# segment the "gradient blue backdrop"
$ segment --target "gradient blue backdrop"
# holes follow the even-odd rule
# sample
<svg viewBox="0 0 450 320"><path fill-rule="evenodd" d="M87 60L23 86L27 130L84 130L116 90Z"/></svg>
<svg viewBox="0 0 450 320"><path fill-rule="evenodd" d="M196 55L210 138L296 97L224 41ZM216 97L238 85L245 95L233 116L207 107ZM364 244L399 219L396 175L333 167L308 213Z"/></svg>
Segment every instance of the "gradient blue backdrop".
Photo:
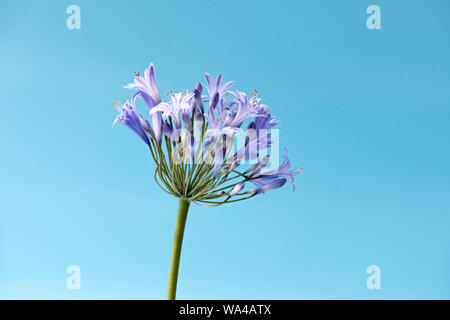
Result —
<svg viewBox="0 0 450 320"><path fill-rule="evenodd" d="M0 96L1 100L0 149L0 298L124 299L165 299L177 201L159 190L152 179L154 164L140 139L124 127L110 129L116 113L112 105L115 96L123 101L130 95L122 86L132 80L133 71L143 71L151 61L155 63L160 90L179 89L203 80L203 72L223 73L226 80L236 80L236 87L249 92L255 88L280 120L281 144L288 146L292 162L305 168L294 194L288 186L247 202L211 209L193 206L189 215L182 256L178 297L186 299L311 299L450 298L450 200L449 196L450 36L450 1L310 1L72 1L2 1L0 5ZM374 263L382 268L381 290L366 289L366 268ZM72 3L81 6L81 30L66 29L66 7ZM66 267L73 264L81 266L81 291L66 289ZM372 4L380 5L382 30L368 30L366 8Z"/></svg>

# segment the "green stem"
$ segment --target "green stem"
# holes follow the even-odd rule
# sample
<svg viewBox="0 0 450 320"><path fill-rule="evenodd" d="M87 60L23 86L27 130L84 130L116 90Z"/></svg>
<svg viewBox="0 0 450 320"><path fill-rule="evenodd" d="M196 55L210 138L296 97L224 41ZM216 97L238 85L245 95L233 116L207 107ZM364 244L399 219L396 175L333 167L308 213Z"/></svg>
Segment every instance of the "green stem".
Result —
<svg viewBox="0 0 450 320"><path fill-rule="evenodd" d="M176 223L172 253L169 278L168 289L168 294L167 296L168 300L175 300L180 259L183 238L184 232L190 201L182 199L180 199L179 202L178 214Z"/></svg>

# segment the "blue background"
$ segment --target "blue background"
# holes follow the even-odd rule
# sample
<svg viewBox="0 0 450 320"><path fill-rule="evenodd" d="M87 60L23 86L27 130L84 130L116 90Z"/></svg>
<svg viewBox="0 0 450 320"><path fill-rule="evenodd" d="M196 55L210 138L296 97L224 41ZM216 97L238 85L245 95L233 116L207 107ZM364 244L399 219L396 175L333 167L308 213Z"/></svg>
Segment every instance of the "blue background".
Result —
<svg viewBox="0 0 450 320"><path fill-rule="evenodd" d="M289 186L245 202L216 208L191 207L183 248L178 293L180 299L406 299L450 298L450 187L449 117L450 113L450 1L361 1L98 1L76 0L72 1L2 1L0 5L0 87L1 109L0 140L0 298L115 299L165 299L177 201L161 191L153 181L154 164L143 142L125 127L110 128L116 113L111 103L116 96L124 102L130 93L121 86L130 82L134 71L143 71L153 60L161 93L203 81L203 72L223 73L226 80L236 80L236 88L250 93L255 87L280 121L281 144L288 147L292 162L305 168L298 180L295 194ZM66 7L72 3L81 7L81 30L66 29ZM73 263L81 267L81 290L66 289L66 268ZM366 268L373 263L381 268L381 290L366 289ZM366 8L373 3L381 6L381 30L368 30Z"/></svg>

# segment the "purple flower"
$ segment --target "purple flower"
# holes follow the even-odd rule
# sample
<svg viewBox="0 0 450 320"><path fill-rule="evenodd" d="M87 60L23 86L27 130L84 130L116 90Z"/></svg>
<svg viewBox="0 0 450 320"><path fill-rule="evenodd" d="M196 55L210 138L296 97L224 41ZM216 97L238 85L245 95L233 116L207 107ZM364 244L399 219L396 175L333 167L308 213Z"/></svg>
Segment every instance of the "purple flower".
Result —
<svg viewBox="0 0 450 320"><path fill-rule="evenodd" d="M124 88L133 89L140 93L142 97L146 102L149 106L151 108L156 105L160 103L161 101L160 95L156 83L156 79L155 75L154 66L152 62L149 67L144 71L144 77L140 76L141 75L136 75L132 84L125 85Z"/></svg>
<svg viewBox="0 0 450 320"><path fill-rule="evenodd" d="M182 92L171 95L171 103L163 102L160 103L150 110L151 115L161 112L162 113L162 117L165 121L170 117L174 122L176 128L180 130L181 126L182 114L188 114L191 110L193 106L190 101L193 99L194 93L185 94Z"/></svg>
<svg viewBox="0 0 450 320"><path fill-rule="evenodd" d="M237 106L237 110L230 121L227 124L227 126L239 128L243 122L253 117L257 117L261 116L255 106L251 104L247 97L245 93L236 90L235 94L236 98L234 102Z"/></svg>
<svg viewBox="0 0 450 320"><path fill-rule="evenodd" d="M144 142L148 145L150 144L147 134L144 129L144 127L150 126L137 111L135 107L128 102L130 101L126 101L126 103L120 107L121 106L116 106L116 110L118 110L120 114L116 118L113 123L113 127L119 122L123 123L126 126L132 130L139 135Z"/></svg>
<svg viewBox="0 0 450 320"><path fill-rule="evenodd" d="M266 105L258 105L257 107L258 111L257 111L259 116L255 118L254 122L256 130L260 130L264 129L266 130L271 128L279 123L274 116L272 116L270 112L270 108Z"/></svg>
<svg viewBox="0 0 450 320"><path fill-rule="evenodd" d="M168 138L172 140L174 129L172 125L167 121L163 123L163 132Z"/></svg>
<svg viewBox="0 0 450 320"><path fill-rule="evenodd" d="M202 114L204 113L204 108L201 94L203 89L201 83L197 83L193 91L194 95L193 104L193 108L197 109L196 108L196 104L199 107Z"/></svg>
<svg viewBox="0 0 450 320"><path fill-rule="evenodd" d="M222 83L222 76L223 75L219 74L214 81L209 73L205 73L205 77L207 84L207 90L211 99L216 92L221 96L223 96L226 92L234 83L234 81L230 81L225 83Z"/></svg>
<svg viewBox="0 0 450 320"><path fill-rule="evenodd" d="M216 109L215 107L218 102L218 98L219 94L216 92L211 103L208 112L205 116L209 124L209 128L206 134L211 137L216 137L223 134L230 135L236 132L241 126L243 122L251 118L261 116L255 106L250 103L245 93L238 91L231 94L236 97L233 101L220 109ZM215 106L211 107L211 105Z"/></svg>
<svg viewBox="0 0 450 320"><path fill-rule="evenodd" d="M244 188L245 184L244 182L239 182L241 183L236 184L232 190L229 194L231 196L233 196L237 194Z"/></svg>
<svg viewBox="0 0 450 320"><path fill-rule="evenodd" d="M286 147L285 149L286 155L284 156L284 160L280 167L278 168L266 171L262 171L257 179L251 181L260 189L269 184L279 179L283 179L288 180L292 183L293 187L293 191L295 191L295 184L294 177L302 170L291 170L290 167L291 165L288 157L288 153Z"/></svg>
<svg viewBox="0 0 450 320"><path fill-rule="evenodd" d="M205 114L205 118L207 119L209 126L205 136L212 137L217 137L221 135L231 135L236 132L239 128L229 126L226 124L232 120L229 119L233 116L228 110L224 110L217 118L214 113Z"/></svg>
<svg viewBox="0 0 450 320"><path fill-rule="evenodd" d="M258 194L263 193L266 191L279 188L283 186L286 182L287 180L283 178L278 178L280 179L275 179L268 181L256 189L252 189L248 191L247 192L247 193L252 195L254 194Z"/></svg>
<svg viewBox="0 0 450 320"><path fill-rule="evenodd" d="M153 107L154 107L161 103L160 95L156 84L156 80L154 67L152 62L149 67L144 71L144 77L136 75L133 83L125 86L124 87L129 89L133 89L137 91L133 98L139 97L143 99L151 111ZM152 123L154 132L156 139L159 143L161 142L163 121L160 112L152 113Z"/></svg>

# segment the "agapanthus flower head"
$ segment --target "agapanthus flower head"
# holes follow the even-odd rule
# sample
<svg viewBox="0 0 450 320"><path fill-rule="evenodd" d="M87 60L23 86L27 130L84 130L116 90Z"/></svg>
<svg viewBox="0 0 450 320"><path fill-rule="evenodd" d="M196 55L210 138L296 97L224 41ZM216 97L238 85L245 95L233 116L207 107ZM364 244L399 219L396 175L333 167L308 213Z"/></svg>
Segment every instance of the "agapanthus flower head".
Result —
<svg viewBox="0 0 450 320"><path fill-rule="evenodd" d="M162 189L178 198L188 200L204 206L215 206L247 199L270 190L282 187L287 181L291 182L295 191L294 178L300 171L292 168L286 151L283 163L279 166L274 166L268 152L273 144L270 130L279 123L271 113L269 106L261 103L256 90L250 95L238 90L229 91L234 81L223 82L222 74L214 78L205 72L206 84L197 83L190 93L188 89L177 93L169 91L166 101L162 101L156 82L154 67L151 63L142 76L136 72L133 82L125 87L135 91L131 101L115 108L120 112L113 124L121 122L138 134L143 141L149 146L150 152L156 164L155 180ZM135 105L140 99L148 106L151 124L138 112ZM251 184L256 185L255 189L245 190Z"/></svg>

